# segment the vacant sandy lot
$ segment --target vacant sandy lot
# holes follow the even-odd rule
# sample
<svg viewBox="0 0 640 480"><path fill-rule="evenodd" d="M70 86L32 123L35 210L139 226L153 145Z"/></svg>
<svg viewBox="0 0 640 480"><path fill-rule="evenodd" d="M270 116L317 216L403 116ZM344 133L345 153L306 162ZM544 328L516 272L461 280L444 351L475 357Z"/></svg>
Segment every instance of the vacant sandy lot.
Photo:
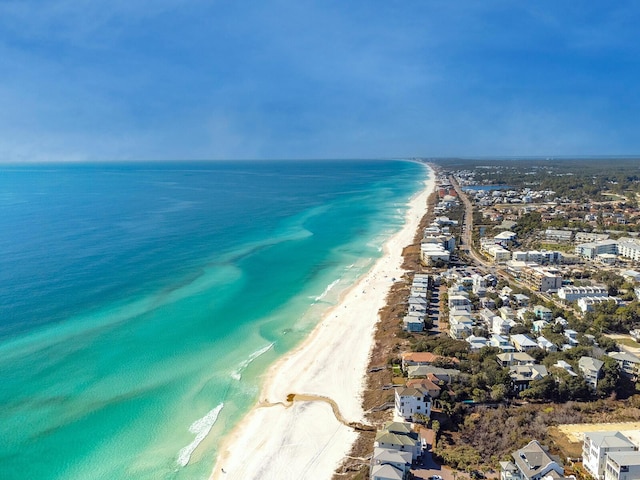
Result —
<svg viewBox="0 0 640 480"><path fill-rule="evenodd" d="M629 438L634 443L640 439L640 422L624 422L622 423L608 423L586 424L567 424L557 426L558 430L565 434L570 443L582 443L583 441L585 432L604 431L619 431Z"/></svg>

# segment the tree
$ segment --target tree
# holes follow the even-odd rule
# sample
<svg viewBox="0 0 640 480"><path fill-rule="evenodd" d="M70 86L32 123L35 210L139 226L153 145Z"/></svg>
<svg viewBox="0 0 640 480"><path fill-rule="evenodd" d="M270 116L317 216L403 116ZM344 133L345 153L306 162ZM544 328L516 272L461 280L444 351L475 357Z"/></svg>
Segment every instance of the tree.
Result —
<svg viewBox="0 0 640 480"><path fill-rule="evenodd" d="M529 399L550 400L556 397L556 384L553 376L547 375L546 377L530 382L529 387L525 391L520 392L519 396L524 399Z"/></svg>
<svg viewBox="0 0 640 480"><path fill-rule="evenodd" d="M598 381L596 391L597 395L604 399L615 391L620 379L620 369L616 360L610 357L606 356L601 359L604 363L601 370L601 377Z"/></svg>

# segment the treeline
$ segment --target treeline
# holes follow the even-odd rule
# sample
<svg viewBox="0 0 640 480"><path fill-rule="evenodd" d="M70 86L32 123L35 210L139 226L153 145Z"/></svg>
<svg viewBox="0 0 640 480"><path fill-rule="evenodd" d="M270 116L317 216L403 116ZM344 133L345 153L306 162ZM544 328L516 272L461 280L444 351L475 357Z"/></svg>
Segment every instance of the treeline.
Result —
<svg viewBox="0 0 640 480"><path fill-rule="evenodd" d="M546 160L542 159L512 160L470 160L449 159L436 162L444 168L454 170L466 169L475 171L479 182L493 184L505 184L520 188L527 187L538 190L553 190L558 197L568 197L578 200L603 200L602 193L607 192L625 195L629 192L640 192L640 176L638 170L638 159L609 159L605 163L600 159L562 159ZM635 204L635 196L629 195L628 201Z"/></svg>

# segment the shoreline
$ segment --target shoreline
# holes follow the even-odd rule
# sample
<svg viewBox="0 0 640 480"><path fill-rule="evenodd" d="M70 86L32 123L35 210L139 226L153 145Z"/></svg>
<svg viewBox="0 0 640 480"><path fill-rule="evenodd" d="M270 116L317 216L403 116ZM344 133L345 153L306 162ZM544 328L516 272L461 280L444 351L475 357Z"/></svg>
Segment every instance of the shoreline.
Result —
<svg viewBox="0 0 640 480"><path fill-rule="evenodd" d="M370 355L374 344L375 327L379 319L378 311L386 304L387 295L395 279L402 278L403 248L412 243L417 229L427 207L427 200L435 187L435 173L431 167L424 164L430 178L424 180L424 187L410 199L403 227L384 243L382 258L378 259L372 268L342 294L339 302L324 313L320 322L299 346L279 360L269 369L258 403L230 434L222 445L211 476L211 480L244 479L331 478L338 467L350 450L358 435L353 424L366 424L362 401ZM336 414L334 405L340 410Z"/></svg>

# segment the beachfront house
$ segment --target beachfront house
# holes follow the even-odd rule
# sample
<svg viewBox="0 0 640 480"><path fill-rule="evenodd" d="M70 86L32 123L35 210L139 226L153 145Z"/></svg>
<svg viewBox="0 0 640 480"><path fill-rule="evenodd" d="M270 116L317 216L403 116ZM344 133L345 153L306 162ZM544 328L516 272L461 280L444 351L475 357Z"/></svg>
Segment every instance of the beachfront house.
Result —
<svg viewBox="0 0 640 480"><path fill-rule="evenodd" d="M431 412L431 398L427 391L419 387L401 387L395 389L395 408L394 412L396 416L408 421L413 422L423 421L429 417Z"/></svg>
<svg viewBox="0 0 640 480"><path fill-rule="evenodd" d="M412 461L412 456L410 452L401 451L392 449L378 448L374 448L374 452L371 459L370 470L370 480L403 480L407 478L409 473Z"/></svg>
<svg viewBox="0 0 640 480"><path fill-rule="evenodd" d="M422 441L420 435L413 430L410 423L400 422L388 422L377 432L374 443L374 447L412 453L411 454L412 461L418 460L422 452Z"/></svg>
<svg viewBox="0 0 640 480"><path fill-rule="evenodd" d="M432 365L436 363L441 364L458 364L459 360L454 357L445 357L428 352L404 352L401 356L401 364L402 370L406 372L409 366L419 366Z"/></svg>
<svg viewBox="0 0 640 480"><path fill-rule="evenodd" d="M415 315L406 315L403 320L403 329L408 332L418 333L424 331L425 327L424 316L413 314Z"/></svg>
<svg viewBox="0 0 640 480"><path fill-rule="evenodd" d="M620 432L616 431L603 431L601 432L587 432L584 434L583 449L583 466L594 478L599 479L603 478L606 465L607 455L614 452L632 452L636 450L635 445L624 435Z"/></svg>

